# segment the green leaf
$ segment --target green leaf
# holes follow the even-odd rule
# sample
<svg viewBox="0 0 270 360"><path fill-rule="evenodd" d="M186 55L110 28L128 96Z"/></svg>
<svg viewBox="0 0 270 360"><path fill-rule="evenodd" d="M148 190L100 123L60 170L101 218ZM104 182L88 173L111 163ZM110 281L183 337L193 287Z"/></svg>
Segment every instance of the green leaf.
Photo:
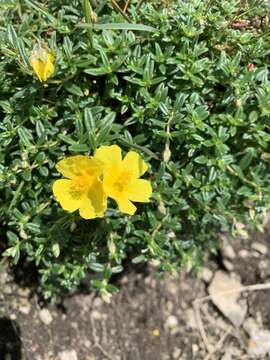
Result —
<svg viewBox="0 0 270 360"><path fill-rule="evenodd" d="M196 163L203 164L207 164L208 160L208 158L206 156L202 155L199 156L194 159L194 160Z"/></svg>
<svg viewBox="0 0 270 360"><path fill-rule="evenodd" d="M147 260L146 256L144 255L140 255L132 259L132 263L136 264L139 263L146 262Z"/></svg>
<svg viewBox="0 0 270 360"><path fill-rule="evenodd" d="M89 268L94 271L97 272L103 272L104 270L104 265L98 263L92 262L89 264Z"/></svg>
<svg viewBox="0 0 270 360"><path fill-rule="evenodd" d="M116 115L114 112L111 112L102 119L100 130L98 134L97 135L97 144L99 145L106 141L107 136L110 132Z"/></svg>
<svg viewBox="0 0 270 360"><path fill-rule="evenodd" d="M89 149L88 145L84 144L74 144L70 146L69 145L69 150L73 152L88 152L89 150Z"/></svg>
<svg viewBox="0 0 270 360"><path fill-rule="evenodd" d="M48 18L51 22L56 22L57 20L54 16L50 14L44 6L39 3L35 2L31 0L24 0L26 4L27 4L32 8L37 11L38 14L42 14Z"/></svg>
<svg viewBox="0 0 270 360"><path fill-rule="evenodd" d="M140 24L122 23L106 23L104 24L93 24L93 29L98 30L128 30L154 32L158 32L158 30L150 26ZM80 23L76 26L83 28L89 28L90 26L89 24L81 23Z"/></svg>
<svg viewBox="0 0 270 360"><path fill-rule="evenodd" d="M25 147L30 147L34 145L31 142L31 141L33 138L30 132L24 127L19 127L18 130L18 134L22 143Z"/></svg>
<svg viewBox="0 0 270 360"><path fill-rule="evenodd" d="M66 83L64 86L65 89L69 92L74 95L76 95L80 97L83 97L84 95L83 91L81 89L78 85L70 83Z"/></svg>

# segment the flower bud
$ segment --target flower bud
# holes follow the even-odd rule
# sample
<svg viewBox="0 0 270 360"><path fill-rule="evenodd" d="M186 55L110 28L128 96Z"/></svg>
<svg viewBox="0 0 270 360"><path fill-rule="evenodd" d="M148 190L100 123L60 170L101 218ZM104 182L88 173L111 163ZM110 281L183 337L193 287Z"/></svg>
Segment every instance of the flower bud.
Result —
<svg viewBox="0 0 270 360"><path fill-rule="evenodd" d="M46 49L41 47L37 47L39 48L34 49L30 57L29 62L34 72L37 76L40 81L42 82L47 80L54 72L54 58L51 52L50 52Z"/></svg>

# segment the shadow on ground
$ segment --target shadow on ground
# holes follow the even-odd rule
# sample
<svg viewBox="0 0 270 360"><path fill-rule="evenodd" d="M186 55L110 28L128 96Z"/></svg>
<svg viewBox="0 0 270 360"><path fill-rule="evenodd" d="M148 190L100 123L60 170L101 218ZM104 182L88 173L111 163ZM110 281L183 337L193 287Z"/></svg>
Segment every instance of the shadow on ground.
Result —
<svg viewBox="0 0 270 360"><path fill-rule="evenodd" d="M20 330L18 325L16 322L5 317L1 317L0 320L0 359L20 360L22 359L21 344L22 346L20 335Z"/></svg>

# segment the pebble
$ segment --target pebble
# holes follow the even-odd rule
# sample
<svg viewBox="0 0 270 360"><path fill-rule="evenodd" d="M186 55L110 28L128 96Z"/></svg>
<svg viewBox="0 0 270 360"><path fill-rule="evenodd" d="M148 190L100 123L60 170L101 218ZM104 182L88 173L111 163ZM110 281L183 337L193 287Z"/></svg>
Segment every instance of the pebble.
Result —
<svg viewBox="0 0 270 360"><path fill-rule="evenodd" d="M228 260L224 259L222 262L226 270L230 271L229 272L233 271L234 268L233 263Z"/></svg>
<svg viewBox="0 0 270 360"><path fill-rule="evenodd" d="M193 345L192 343L192 351L193 355L197 353L199 349L198 345L194 343Z"/></svg>
<svg viewBox="0 0 270 360"><path fill-rule="evenodd" d="M94 319L98 320L102 319L102 314L99 312L95 310L93 310L91 314L93 318Z"/></svg>
<svg viewBox="0 0 270 360"><path fill-rule="evenodd" d="M256 357L265 358L270 351L270 332L269 330L261 329L254 319L253 318L249 318L245 321L244 326L244 328L249 335L250 337L247 350L249 354L252 358Z"/></svg>
<svg viewBox="0 0 270 360"><path fill-rule="evenodd" d="M245 258L249 256L249 252L245 249L241 249L238 253L239 256L243 258Z"/></svg>
<svg viewBox="0 0 270 360"><path fill-rule="evenodd" d="M222 249L222 253L223 257L227 258L232 260L235 259L236 255L234 250L232 246L228 244L226 244Z"/></svg>
<svg viewBox="0 0 270 360"><path fill-rule="evenodd" d="M171 315L166 319L165 326L166 327L172 329L176 327L177 327L178 323L178 319L175 317L177 316Z"/></svg>
<svg viewBox="0 0 270 360"><path fill-rule="evenodd" d="M16 314L12 313L11 315L10 313L10 319L12 320L16 320L17 318Z"/></svg>
<svg viewBox="0 0 270 360"><path fill-rule="evenodd" d="M39 312L39 315L41 320L45 325L49 325L53 320L53 318L49 310L45 308L43 309Z"/></svg>
<svg viewBox="0 0 270 360"><path fill-rule="evenodd" d="M177 286L173 280L173 279L170 278L166 283L166 288L170 294L175 295L176 295L178 291L178 287Z"/></svg>
<svg viewBox="0 0 270 360"><path fill-rule="evenodd" d="M211 280L213 276L213 272L209 269L207 268L203 268L202 272L200 277L207 283L209 283Z"/></svg>
<svg viewBox="0 0 270 360"><path fill-rule="evenodd" d="M31 309L30 304L25 305L27 304L19 306L18 310L23 314L28 315L30 313Z"/></svg>
<svg viewBox="0 0 270 360"><path fill-rule="evenodd" d="M96 297L95 299L94 297L93 303L93 307L99 307L104 303L102 299L100 297Z"/></svg>
<svg viewBox="0 0 270 360"><path fill-rule="evenodd" d="M173 359L180 360L181 351L182 350L178 348L174 348L172 356L173 356Z"/></svg>
<svg viewBox="0 0 270 360"><path fill-rule="evenodd" d="M188 326L192 329L197 329L198 327L198 325L196 319L195 313L193 308L190 308L186 310L185 315L185 319Z"/></svg>
<svg viewBox="0 0 270 360"><path fill-rule="evenodd" d="M267 246L263 244L258 242L254 242L254 244L253 242L251 246L252 248L252 249L258 252L263 255L265 255L268 251L268 250Z"/></svg>
<svg viewBox="0 0 270 360"><path fill-rule="evenodd" d="M29 288L19 288L18 290L18 294L23 297L29 297L31 292Z"/></svg>
<svg viewBox="0 0 270 360"><path fill-rule="evenodd" d="M60 352L58 355L59 360L78 360L77 354L75 350L65 350L67 351Z"/></svg>

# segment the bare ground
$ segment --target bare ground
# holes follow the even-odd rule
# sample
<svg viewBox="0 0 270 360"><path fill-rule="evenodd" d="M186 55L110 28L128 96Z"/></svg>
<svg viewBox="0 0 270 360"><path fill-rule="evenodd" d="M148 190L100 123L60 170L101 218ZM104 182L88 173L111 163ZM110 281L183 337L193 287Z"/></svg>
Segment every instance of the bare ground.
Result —
<svg viewBox="0 0 270 360"><path fill-rule="evenodd" d="M270 277L270 231L266 230L265 234L254 235L249 239L235 241L232 247L228 246L215 258L208 259L198 278L187 272L182 272L177 278L167 275L162 278L156 277L154 268L134 268L125 275L116 280L120 290L119 294L115 295L110 304L104 303L101 298L92 293L79 293L73 296L64 298L60 304L44 306L33 291L21 281L16 280L13 273L8 273L5 267L0 270L0 360L164 360L205 359L210 360L251 359L255 358L268 359L270 350L270 292L267 288ZM208 288L218 272L239 282L241 286L265 284L263 289L235 290L236 298L235 303L245 306L244 321L238 326L233 325L229 316L232 299L226 293L222 298L225 302L225 309L214 305L211 296L203 301L198 300L209 295ZM258 326L254 336L248 331L247 318ZM197 305L197 314L194 310L194 300Z"/></svg>

